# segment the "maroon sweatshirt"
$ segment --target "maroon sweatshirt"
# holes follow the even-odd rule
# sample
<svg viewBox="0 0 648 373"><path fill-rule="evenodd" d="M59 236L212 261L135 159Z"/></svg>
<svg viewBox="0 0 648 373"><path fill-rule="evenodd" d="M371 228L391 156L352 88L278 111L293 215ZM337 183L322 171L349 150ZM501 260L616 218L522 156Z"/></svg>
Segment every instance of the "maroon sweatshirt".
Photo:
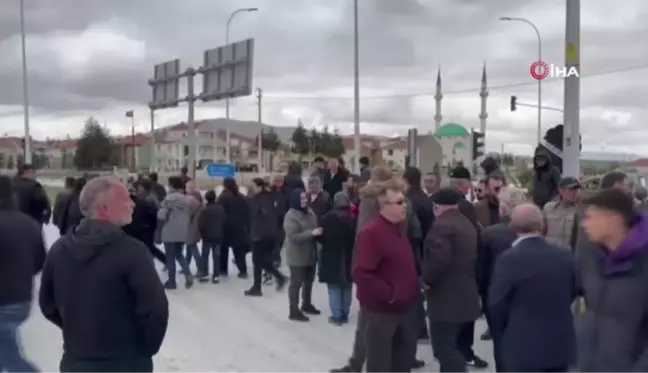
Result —
<svg viewBox="0 0 648 373"><path fill-rule="evenodd" d="M353 268L353 279L357 288L356 295L361 307L374 312L401 312L407 310L420 295L419 283L412 249L408 237L403 234L398 226L380 216L370 221L360 232L357 238Z"/></svg>

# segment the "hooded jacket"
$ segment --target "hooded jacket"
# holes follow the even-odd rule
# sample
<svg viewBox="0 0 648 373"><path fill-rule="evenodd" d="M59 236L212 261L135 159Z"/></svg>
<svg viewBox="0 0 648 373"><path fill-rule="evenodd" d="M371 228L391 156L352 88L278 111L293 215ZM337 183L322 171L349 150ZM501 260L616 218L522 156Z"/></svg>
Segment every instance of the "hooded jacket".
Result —
<svg viewBox="0 0 648 373"><path fill-rule="evenodd" d="M168 303L166 295L147 248L144 244L123 232L121 228L109 222L84 219L80 224L58 240L48 252L41 279L39 302L42 313L50 321L62 329L64 344L64 356L73 359L95 359L150 358L158 352L166 332L168 320Z"/></svg>
<svg viewBox="0 0 648 373"><path fill-rule="evenodd" d="M40 183L35 180L20 176L14 178L13 183L14 193L16 194L18 205L18 209L22 212L33 218L38 224L49 223L51 215L51 209L50 202L44 189Z"/></svg>
<svg viewBox="0 0 648 373"><path fill-rule="evenodd" d="M608 371L612 372L631 371L648 371L648 293L645 288L648 281L648 214L638 218L626 238L615 252L609 252L597 244L590 244L588 248L592 254L581 257L580 275L582 290L586 304L586 310L581 319L582 323L579 354L579 367L581 371Z"/></svg>
<svg viewBox="0 0 648 373"><path fill-rule="evenodd" d="M550 155L544 151L541 150L536 153L533 160L534 164L534 170L535 174L533 179L532 188L532 194L533 202L541 208L548 202L554 199L558 193L558 187L561 176L560 172L552 163ZM542 158L546 159L546 164L542 167L537 167L537 159Z"/></svg>
<svg viewBox="0 0 648 373"><path fill-rule="evenodd" d="M179 191L171 191L161 203L157 215L161 229L161 242L179 242L183 243L187 242L191 218L191 198L195 197L188 196Z"/></svg>
<svg viewBox="0 0 648 373"><path fill-rule="evenodd" d="M285 216L283 226L285 233L284 249L286 254L286 259L288 266L301 267L307 267L314 266L317 261L317 247L315 239L312 232L318 225L316 216L309 207L301 208L301 191L295 190L291 195L289 201L290 208Z"/></svg>

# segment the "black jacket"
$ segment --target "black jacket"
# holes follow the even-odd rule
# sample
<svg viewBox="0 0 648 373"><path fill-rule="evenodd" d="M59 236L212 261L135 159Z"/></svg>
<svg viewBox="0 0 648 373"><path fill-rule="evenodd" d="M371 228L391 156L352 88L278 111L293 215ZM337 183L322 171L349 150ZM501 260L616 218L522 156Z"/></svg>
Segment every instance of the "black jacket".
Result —
<svg viewBox="0 0 648 373"><path fill-rule="evenodd" d="M223 239L224 243L230 247L243 246L249 244L249 206L248 202L244 196L240 194L235 194L225 189L218 197L218 202L223 208L227 217L224 230L224 235Z"/></svg>
<svg viewBox="0 0 648 373"><path fill-rule="evenodd" d="M281 213L280 208L275 200L273 193L268 190L264 189L249 199L250 208L250 212L249 216L250 220L250 237L252 242L276 242L280 236L280 231L279 226L275 224Z"/></svg>
<svg viewBox="0 0 648 373"><path fill-rule="evenodd" d="M349 209L334 209L323 216L321 220L321 224L324 233L318 240L322 246L320 251L319 264L319 281L323 283L334 284L352 284L351 269L354 249L355 235L357 221L352 215Z"/></svg>
<svg viewBox="0 0 648 373"><path fill-rule="evenodd" d="M488 297L491 332L494 340L501 345L501 358L505 371L549 371L553 369L566 368L572 363L575 356L575 332L571 307L575 294L575 268L573 256L569 250L548 243L541 237L532 237L524 239L502 254L497 260Z"/></svg>
<svg viewBox="0 0 648 373"><path fill-rule="evenodd" d="M75 190L67 199L62 211L58 227L61 236L65 235L70 229L78 225L83 218L79 205L80 190Z"/></svg>
<svg viewBox="0 0 648 373"><path fill-rule="evenodd" d="M217 203L210 203L208 202L200 213L198 220L198 228L200 235L205 242L218 243L222 243L224 228L226 221L226 216L225 211L221 205Z"/></svg>
<svg viewBox="0 0 648 373"><path fill-rule="evenodd" d="M118 227L110 223L96 220L83 220L80 225L58 240L49 251L42 274L39 300L41 311L46 318L63 330L64 356L73 359L104 359L150 357L157 353L165 336L168 320L168 303L164 289L155 268L149 251L145 245L125 233Z"/></svg>
<svg viewBox="0 0 648 373"><path fill-rule="evenodd" d="M425 194L421 188L411 187L407 194L408 199L412 206L413 210L419 221L421 228L422 237L425 238L434 221L435 217L433 209L433 204L430 198Z"/></svg>
<svg viewBox="0 0 648 373"><path fill-rule="evenodd" d="M325 175L323 182L323 189L328 192L330 196L334 197L338 192L342 191L343 187L343 184L347 182L350 175L349 171L342 167L341 166L333 176L329 170Z"/></svg>
<svg viewBox="0 0 648 373"><path fill-rule="evenodd" d="M139 240L149 247L154 247L154 242L155 234L157 227L157 213L158 209L154 202L137 196L132 195L131 198L133 200L134 204L132 219L131 223L123 227L123 230L130 236Z"/></svg>
<svg viewBox="0 0 648 373"><path fill-rule="evenodd" d="M152 187L152 192L155 196L155 197L159 204L159 202L163 201L166 196L166 188L157 182L153 182Z"/></svg>
<svg viewBox="0 0 648 373"><path fill-rule="evenodd" d="M561 175L560 171L556 167L552 165L551 157L546 153L540 150L534 157L534 176L532 186L532 196L533 202L541 208L548 202L554 199L558 193L558 186L560 181ZM543 158L547 160L545 166L539 168L535 162L539 158Z"/></svg>
<svg viewBox="0 0 648 373"><path fill-rule="evenodd" d="M17 200L19 210L31 217L40 224L49 223L51 215L51 208L49 199L44 189L40 183L32 179L18 176L13 179L13 185Z"/></svg>
<svg viewBox="0 0 648 373"><path fill-rule="evenodd" d="M486 301L488 294L488 290L490 286L492 275L496 260L498 256L511 247L512 243L516 240L517 236L510 228L508 222L502 222L486 228L481 232L480 241L480 247L478 253L477 271L478 271L477 279L482 299Z"/></svg>
<svg viewBox="0 0 648 373"><path fill-rule="evenodd" d="M319 222L324 215L331 210L332 206L332 195L331 197L327 191L322 191L313 200L311 196L312 195L308 194L309 205L311 209L317 217Z"/></svg>
<svg viewBox="0 0 648 373"><path fill-rule="evenodd" d="M45 248L43 240L42 227L30 217L16 210L2 209L0 214L0 307L8 305L30 302L32 298L33 278L42 268L45 258Z"/></svg>
<svg viewBox="0 0 648 373"><path fill-rule="evenodd" d="M73 189L66 188L57 194L54 204L52 216L52 222L55 226L59 227L61 223L61 217L65 208L67 201L73 193Z"/></svg>

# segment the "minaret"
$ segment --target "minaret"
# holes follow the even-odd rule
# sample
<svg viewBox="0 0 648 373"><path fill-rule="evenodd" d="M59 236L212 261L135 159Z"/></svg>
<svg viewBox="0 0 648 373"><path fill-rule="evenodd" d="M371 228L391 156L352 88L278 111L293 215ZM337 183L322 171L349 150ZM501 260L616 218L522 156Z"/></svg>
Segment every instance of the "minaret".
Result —
<svg viewBox="0 0 648 373"><path fill-rule="evenodd" d="M486 133L486 125L488 116L487 109L487 98L489 94L488 92L487 83L486 63L484 60L481 82L481 88L479 94L481 103L481 107L479 116L480 122L480 132L485 135Z"/></svg>
<svg viewBox="0 0 648 373"><path fill-rule="evenodd" d="M435 102L435 114L434 118L435 124L435 132L439 130L443 118L442 113L442 98L443 100L442 87L440 69L439 65L436 83L436 92L434 96Z"/></svg>

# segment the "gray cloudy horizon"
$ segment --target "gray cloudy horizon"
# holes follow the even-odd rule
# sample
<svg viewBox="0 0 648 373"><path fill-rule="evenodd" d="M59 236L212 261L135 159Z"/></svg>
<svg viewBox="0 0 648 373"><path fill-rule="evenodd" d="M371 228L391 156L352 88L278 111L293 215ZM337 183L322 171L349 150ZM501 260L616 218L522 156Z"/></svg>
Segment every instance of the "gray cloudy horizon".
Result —
<svg viewBox="0 0 648 373"><path fill-rule="evenodd" d="M295 125L299 118L307 127L328 124L348 133L353 128L353 47L352 0L148 0L130 1L34 0L26 2L28 63L33 136L54 137L78 134L86 116L95 116L117 134L128 131L123 112L134 108L142 131L148 128L150 89L146 84L155 63L179 57L183 67L199 65L203 50L224 44L225 24L231 12L239 7L259 7L259 12L238 14L231 25L231 41L255 37L254 85L264 90L264 122L273 125ZM412 126L424 132L433 131L434 102L433 97L437 68L441 67L444 92L443 110L444 122L454 122L478 129L479 89L482 67L486 63L490 89L487 140L489 150L499 150L502 143L513 152L528 152L535 138L536 114L534 108L509 112L509 95L517 95L522 102L536 103L536 88L527 71L537 52L536 36L530 26L519 22L499 22L501 16L524 17L536 23L542 35L544 61L562 66L564 59L565 0L494 0L487 2L467 0L360 0L361 132L387 135L402 134ZM581 128L585 150L648 154L648 134L642 130L648 116L644 98L648 92L648 64L648 49L641 44L648 35L648 1L626 0L622 8L610 0L582 0L581 63ZM0 0L0 87L0 120L6 133L19 134L22 130L22 97L18 1ZM232 102L232 119L256 120L257 114L254 96ZM562 85L560 81L544 83L544 105L562 107ZM186 106L156 113L157 125L169 125L186 119ZM195 111L197 119L224 116L222 103L200 104ZM543 129L562 122L560 113L544 112Z"/></svg>

